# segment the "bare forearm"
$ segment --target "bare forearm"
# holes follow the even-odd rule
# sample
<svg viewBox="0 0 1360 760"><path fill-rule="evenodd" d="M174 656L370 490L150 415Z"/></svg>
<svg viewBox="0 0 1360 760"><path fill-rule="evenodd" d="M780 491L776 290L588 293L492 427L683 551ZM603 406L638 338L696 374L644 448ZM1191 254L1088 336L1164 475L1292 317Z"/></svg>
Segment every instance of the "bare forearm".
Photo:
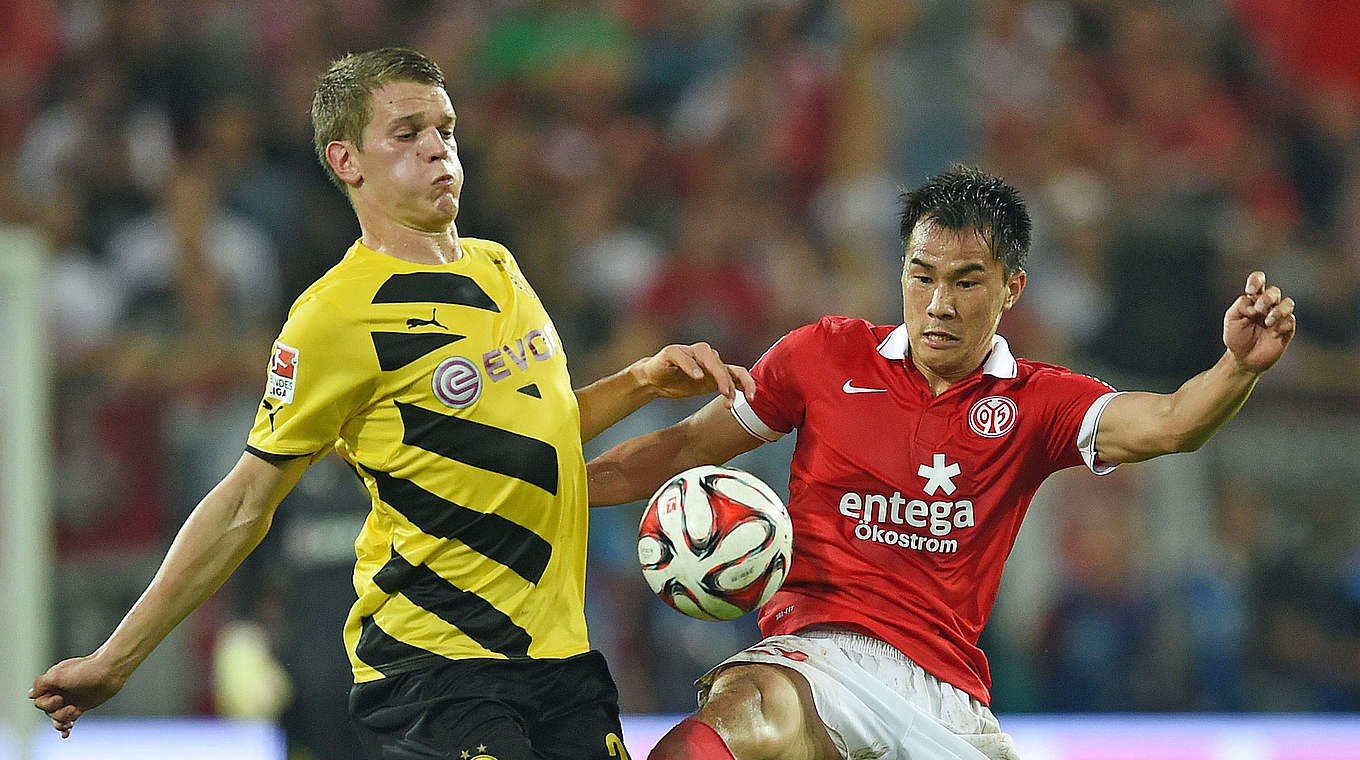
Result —
<svg viewBox="0 0 1360 760"><path fill-rule="evenodd" d="M282 496L260 491L269 487L268 483L248 482L229 476L205 497L182 526L151 583L97 653L124 675L130 674L181 621L211 596L260 542L268 531L275 505Z"/></svg>
<svg viewBox="0 0 1360 760"><path fill-rule="evenodd" d="M718 397L686 419L667 428L637 437L616 446L587 464L590 506L603 506L631 502L650 496L666 479L686 469L703 464L721 464L763 443L745 431L728 409L724 398Z"/></svg>
<svg viewBox="0 0 1360 760"><path fill-rule="evenodd" d="M716 351L705 342L686 345L668 345L653 356L638 360L627 368L575 392L580 412L582 442L589 441L604 430L657 397L685 398L717 391L729 409L736 393L744 392L749 398L755 391L754 382L746 368L722 363Z"/></svg>
<svg viewBox="0 0 1360 760"><path fill-rule="evenodd" d="M639 377L639 363L635 364L576 391L580 414L581 440L587 442L617 422L656 398L656 391Z"/></svg>
<svg viewBox="0 0 1360 760"><path fill-rule="evenodd" d="M1196 450L1238 412L1254 387L1260 374L1243 368L1231 353L1226 353L1213 367L1191 378L1172 394L1136 392L1124 394L1112 401L1101 418L1096 440L1100 458L1104 461L1118 463L1138 462L1165 454Z"/></svg>
<svg viewBox="0 0 1360 760"><path fill-rule="evenodd" d="M698 454L688 444L682 423L637 437L616 446L590 462L587 467L589 500L592 507L627 503L648 497L671 475L701 463Z"/></svg>
<svg viewBox="0 0 1360 760"><path fill-rule="evenodd" d="M1170 414L1175 423L1177 434L1176 451L1189 451L1198 449L1219 429L1238 413L1260 378L1260 373L1245 369L1230 352L1226 352L1213 367L1186 381L1170 398Z"/></svg>
<svg viewBox="0 0 1360 760"><path fill-rule="evenodd" d="M1242 292L1224 314L1223 340L1227 351L1214 366L1187 381L1174 394L1128 393L1111 400L1100 416L1095 441L1100 460L1107 462L1136 462L1164 454L1198 449L1240 410L1262 374L1278 361L1297 330L1293 299L1284 297L1277 286L1267 286L1265 274L1256 270L1249 275Z"/></svg>

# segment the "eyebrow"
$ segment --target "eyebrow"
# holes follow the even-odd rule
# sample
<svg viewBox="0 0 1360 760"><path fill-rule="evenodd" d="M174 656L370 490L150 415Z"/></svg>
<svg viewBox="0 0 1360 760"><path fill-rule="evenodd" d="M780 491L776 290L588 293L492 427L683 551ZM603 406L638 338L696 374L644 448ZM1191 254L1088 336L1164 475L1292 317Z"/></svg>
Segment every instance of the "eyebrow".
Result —
<svg viewBox="0 0 1360 760"><path fill-rule="evenodd" d="M390 123L390 127L395 127L408 124L417 125L424 122L424 115L419 113L409 114L395 118ZM436 126L444 126L456 123L456 114L444 114L443 117L434 122Z"/></svg>
<svg viewBox="0 0 1360 760"><path fill-rule="evenodd" d="M972 263L960 267L950 272L954 276L961 276L975 272L980 272L985 274L987 270L984 266L976 263ZM918 257L913 256L908 262L908 264L918 266L928 271L933 272L937 269L935 266L922 260Z"/></svg>

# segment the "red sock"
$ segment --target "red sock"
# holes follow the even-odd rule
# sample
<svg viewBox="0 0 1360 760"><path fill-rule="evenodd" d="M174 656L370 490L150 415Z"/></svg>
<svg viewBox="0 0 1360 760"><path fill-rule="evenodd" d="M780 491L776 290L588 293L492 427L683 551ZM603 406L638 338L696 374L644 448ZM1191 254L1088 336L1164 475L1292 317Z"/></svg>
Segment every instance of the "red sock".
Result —
<svg viewBox="0 0 1360 760"><path fill-rule="evenodd" d="M648 756L648 760L735 760L734 756L722 738L711 726L694 719L686 719L674 727L661 739Z"/></svg>

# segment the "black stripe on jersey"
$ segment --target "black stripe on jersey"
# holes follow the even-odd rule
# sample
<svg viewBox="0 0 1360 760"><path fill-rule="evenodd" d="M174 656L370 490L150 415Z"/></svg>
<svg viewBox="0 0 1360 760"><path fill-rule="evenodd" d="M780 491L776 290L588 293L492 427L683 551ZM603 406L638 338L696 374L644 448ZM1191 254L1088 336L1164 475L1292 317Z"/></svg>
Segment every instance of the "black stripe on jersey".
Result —
<svg viewBox="0 0 1360 760"><path fill-rule="evenodd" d="M388 594L400 593L413 603L457 628L486 649L511 657L526 656L532 640L526 631L488 601L473 593L460 589L424 565L414 566L394 551L390 560L374 577L374 582Z"/></svg>
<svg viewBox="0 0 1360 760"><path fill-rule="evenodd" d="M536 384L531 384L524 386L517 389L518 392L536 398L542 398L541 393Z"/></svg>
<svg viewBox="0 0 1360 760"><path fill-rule="evenodd" d="M467 464L522 480L555 495L558 487L558 466L556 449L546 442L510 431L459 417L445 415L412 405L395 402L404 423L403 443Z"/></svg>
<svg viewBox="0 0 1360 760"><path fill-rule="evenodd" d="M465 275L448 272L418 272L392 275L379 289L373 298L372 303L438 303L469 306L495 312L500 311L496 304L473 279Z"/></svg>
<svg viewBox="0 0 1360 760"><path fill-rule="evenodd" d="M391 675L383 669L434 658L445 660L449 658L402 641L392 636L382 629L370 615L360 618L361 633L354 652L359 659L384 675Z"/></svg>
<svg viewBox="0 0 1360 760"><path fill-rule="evenodd" d="M413 333L374 331L371 335L379 361L380 367L384 372L399 369L424 356L451 343L461 340L467 336L457 334L437 333Z"/></svg>
<svg viewBox="0 0 1360 760"><path fill-rule="evenodd" d="M497 514L480 512L447 500L409 481L367 468L363 469L376 483L380 499L404 516L423 532L433 537L455 539L487 557L504 565L531 583L538 583L551 557L552 545L532 531Z"/></svg>

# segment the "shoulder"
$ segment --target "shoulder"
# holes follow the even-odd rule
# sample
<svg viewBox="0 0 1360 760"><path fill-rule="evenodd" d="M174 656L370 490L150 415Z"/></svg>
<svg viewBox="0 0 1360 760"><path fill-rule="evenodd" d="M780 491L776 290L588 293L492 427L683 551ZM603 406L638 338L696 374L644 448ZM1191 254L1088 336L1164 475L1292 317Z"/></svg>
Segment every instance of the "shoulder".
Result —
<svg viewBox="0 0 1360 760"><path fill-rule="evenodd" d="M358 307L371 303L375 289L381 285L382 278L375 278L346 259L338 263L304 290L295 300L289 310L286 325L292 327L306 326L311 329L322 329L332 334L355 326L358 322Z"/></svg>
<svg viewBox="0 0 1360 760"><path fill-rule="evenodd" d="M873 354L894 327L890 326L878 326L865 320L832 315L823 317L816 322L799 327L784 335L771 346L761 358L761 363L777 360L781 362L793 361L799 364L809 364L806 360L810 357L829 360L812 364L830 365L851 357Z"/></svg>
<svg viewBox="0 0 1360 760"><path fill-rule="evenodd" d="M1076 372L1064 366L1018 358L1016 384L1035 391L1066 389L1081 390L1097 390L1103 392L1114 390L1111 386L1098 378Z"/></svg>
<svg viewBox="0 0 1360 760"><path fill-rule="evenodd" d="M1059 365L1041 362L1024 358L1016 357L1018 378L1049 378L1073 374L1073 371L1066 367Z"/></svg>
<svg viewBox="0 0 1360 760"><path fill-rule="evenodd" d="M865 345L876 347L894 330L894 326L878 326L866 320L828 314L815 322L801 326L787 333L771 346L771 350L777 347L783 350L816 350L821 351L861 347Z"/></svg>
<svg viewBox="0 0 1360 760"><path fill-rule="evenodd" d="M459 237L459 245L464 251L485 256L492 259L515 261L514 257L507 247L500 243L486 239Z"/></svg>
<svg viewBox="0 0 1360 760"><path fill-rule="evenodd" d="M795 336L804 341L814 341L824 343L841 344L871 342L876 344L895 328L891 326L877 326L867 320L835 315L828 315L815 322L793 330L788 334L791 338Z"/></svg>

